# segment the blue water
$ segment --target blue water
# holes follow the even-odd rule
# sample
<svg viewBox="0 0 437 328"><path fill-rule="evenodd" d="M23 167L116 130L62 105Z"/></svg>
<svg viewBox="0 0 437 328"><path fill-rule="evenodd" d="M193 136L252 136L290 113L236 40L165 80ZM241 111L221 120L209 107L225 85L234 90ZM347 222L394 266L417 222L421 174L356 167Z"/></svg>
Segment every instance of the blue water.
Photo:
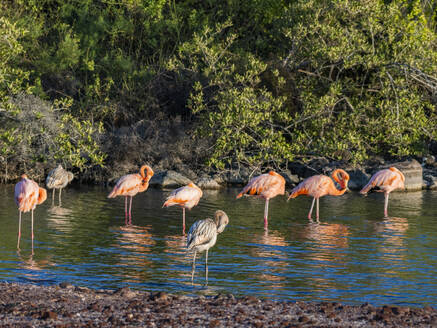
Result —
<svg viewBox="0 0 437 328"><path fill-rule="evenodd" d="M63 195L62 207L51 205L51 194L46 202L35 209L35 246L32 254L30 234L30 214L23 215L21 251L17 252L18 211L13 200L13 185L2 185L0 189L0 224L0 278L5 281L50 285L65 282L97 289L113 289L125 286L143 290L165 290L173 293L202 294L232 293L236 295L251 295L278 300L335 301L351 304L367 302L375 305L390 304L418 306L437 306L437 192L391 193L389 207L390 218L383 218L383 195L378 193L364 197L352 192L339 197L323 197L320 202L320 224L306 219L312 198L301 196L286 203L286 197L278 197L270 201L269 229L265 232L263 220L264 201L253 198L234 199L239 189L205 192L198 206L187 212L187 229L197 219L211 217L216 209L223 209L230 217L230 223L209 253L209 281L206 287L204 276L204 257L198 258L194 283L190 283L192 254L185 251L186 240L182 233L182 213L180 208L160 208L169 192L152 188L133 198L133 226L124 226L124 198L107 199L108 189L93 187L68 188Z"/></svg>

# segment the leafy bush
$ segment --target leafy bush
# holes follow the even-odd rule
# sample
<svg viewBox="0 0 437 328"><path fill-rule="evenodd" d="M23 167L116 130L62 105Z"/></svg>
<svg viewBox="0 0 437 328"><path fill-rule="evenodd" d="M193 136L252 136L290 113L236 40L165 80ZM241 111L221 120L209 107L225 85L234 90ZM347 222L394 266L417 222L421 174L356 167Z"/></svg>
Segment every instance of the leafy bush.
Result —
<svg viewBox="0 0 437 328"><path fill-rule="evenodd" d="M126 126L135 126L139 122L183 120L184 146L194 130L195 141L210 146L205 156L194 156L212 169L237 166L266 167L282 167L295 158L318 156L361 162L374 155L393 156L418 156L427 152L427 146L437 140L436 111L437 95L437 51L435 1L405 0L388 1L304 0L289 2L269 0L243 1L150 1L136 0L109 2L82 0L7 0L0 3L0 101L2 110L0 135L3 163L12 163L62 161L80 169L103 164L106 154L111 165L118 162L120 152L112 151L105 141L105 154L101 150L103 127L107 128L104 137L109 140ZM28 93L47 101L27 110L21 105L29 100ZM164 146L156 154L156 161L161 163L166 149L178 149ZM173 156L188 161L191 156ZM157 135L172 129L165 126ZM167 142L172 137L158 138Z"/></svg>

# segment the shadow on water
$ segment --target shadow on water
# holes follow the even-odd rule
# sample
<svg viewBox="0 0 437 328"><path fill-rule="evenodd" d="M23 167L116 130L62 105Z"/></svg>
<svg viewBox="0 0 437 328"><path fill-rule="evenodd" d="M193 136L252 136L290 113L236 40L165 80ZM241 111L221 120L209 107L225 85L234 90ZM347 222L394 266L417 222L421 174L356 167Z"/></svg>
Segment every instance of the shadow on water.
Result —
<svg viewBox="0 0 437 328"><path fill-rule="evenodd" d="M208 254L209 278L205 287L204 254L198 257L194 285L191 284L192 253L186 251L186 236L182 235L181 208L160 208L169 192L151 189L133 198L132 225L124 225L124 198L106 199L109 190L102 188L83 187L79 189L69 188L63 193L62 206L51 206L48 201L35 209L35 253L31 255L30 217L23 216L21 252L17 253L16 247L18 223L18 213L13 200L13 186L1 186L0 191L0 218L2 225L0 244L0 276L3 280L44 284L56 284L64 281L93 288L118 288L124 286L153 291L164 290L175 293L215 295L220 292L238 295L252 295L282 300L325 300L353 303L428 305L437 306L437 255L434 250L437 243L437 192L391 193L389 205L389 217L383 218L384 195L374 193L365 198L355 193L348 193L341 197L325 197L320 200L320 223L307 220L311 197L299 197L289 202L283 197L276 197L269 202L269 230L264 230L263 221L264 201L253 198L234 199L239 189L229 189L205 193L199 204L186 214L187 231L196 220L213 216L215 210L222 208L228 215L231 221Z"/></svg>

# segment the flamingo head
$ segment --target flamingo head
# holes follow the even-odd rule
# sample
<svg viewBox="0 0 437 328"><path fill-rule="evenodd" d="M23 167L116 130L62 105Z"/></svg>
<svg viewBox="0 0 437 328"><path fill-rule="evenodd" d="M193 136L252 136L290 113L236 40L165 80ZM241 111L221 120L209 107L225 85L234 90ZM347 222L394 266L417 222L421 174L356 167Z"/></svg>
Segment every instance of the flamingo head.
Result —
<svg viewBox="0 0 437 328"><path fill-rule="evenodd" d="M217 210L214 215L214 220L217 226L217 233L219 233L223 232L223 231L229 222L229 219L227 215L224 211L220 210Z"/></svg>
<svg viewBox="0 0 437 328"><path fill-rule="evenodd" d="M146 180L150 180L151 178L154 174L154 172L151 167L147 165L143 165L140 170L140 174L142 178ZM146 173L146 175L144 171L148 172Z"/></svg>
<svg viewBox="0 0 437 328"><path fill-rule="evenodd" d="M342 169L336 169L332 174L332 176L336 182L340 185L342 189L347 189L348 183L348 182L350 179L350 177L348 173Z"/></svg>

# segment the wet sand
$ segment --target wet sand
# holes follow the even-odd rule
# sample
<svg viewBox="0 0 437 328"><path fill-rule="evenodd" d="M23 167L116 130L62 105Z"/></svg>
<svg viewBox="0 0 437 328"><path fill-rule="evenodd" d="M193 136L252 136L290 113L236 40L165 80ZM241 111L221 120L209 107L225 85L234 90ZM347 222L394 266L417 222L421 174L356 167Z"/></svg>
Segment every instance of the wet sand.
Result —
<svg viewBox="0 0 437 328"><path fill-rule="evenodd" d="M41 286L1 282L0 287L0 327L7 327L316 327L430 327L437 326L437 310L431 307L418 308L401 306L388 306L376 307L368 304L358 305L348 305L332 302L279 302L259 299L252 296L244 297L235 297L231 295L220 295L209 297L199 296L193 297L182 295L175 295L159 292L152 293L124 288L115 291L105 290L94 290L65 283L55 286Z"/></svg>

